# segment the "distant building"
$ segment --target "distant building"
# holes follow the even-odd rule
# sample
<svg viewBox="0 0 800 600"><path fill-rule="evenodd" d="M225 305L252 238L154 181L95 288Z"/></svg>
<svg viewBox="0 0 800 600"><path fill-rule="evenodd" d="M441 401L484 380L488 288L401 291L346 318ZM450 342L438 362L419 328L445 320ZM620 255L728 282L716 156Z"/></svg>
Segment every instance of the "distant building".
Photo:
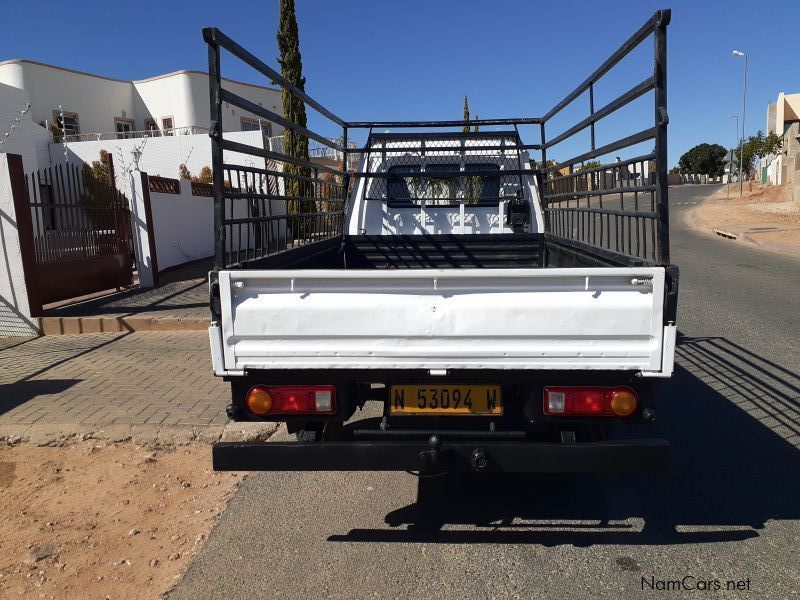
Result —
<svg viewBox="0 0 800 600"><path fill-rule="evenodd" d="M784 137L783 151L776 157L766 157L767 179L774 184L780 184L787 180L787 176L800 168L800 93L786 95L782 91L778 96L777 101L768 105L767 114L767 133L776 133Z"/></svg>
<svg viewBox="0 0 800 600"><path fill-rule="evenodd" d="M161 135L171 135L177 133L207 132L210 125L208 76L205 72L183 70L136 81L122 80L27 60L0 61L0 82L25 91L30 99L32 120L41 125L53 125L67 135L67 141L76 141ZM224 106L222 127L225 132L263 129L266 137L279 134L281 127L260 120L256 115L232 106ZM279 90L263 86L225 80L227 89L273 112L281 112L281 94Z"/></svg>
<svg viewBox="0 0 800 600"><path fill-rule="evenodd" d="M155 173L174 176L181 162L190 162L194 173L210 163L210 141L207 135L210 125L208 74L201 72L184 70L135 81L122 80L27 60L0 61L0 137L22 111L25 115L0 148L0 152L21 153L27 172L61 159L68 150L60 145L68 144L70 160L97 160L100 148L111 152L124 151L126 160L130 159L131 143L139 138L150 138L145 153L162 157L162 164ZM237 107L223 103L223 133L260 131L259 147L267 147L270 137L282 135L283 128ZM272 112L282 113L281 92L273 88L224 79L226 89ZM163 139L181 135L182 143ZM103 143L96 148L92 144Z"/></svg>

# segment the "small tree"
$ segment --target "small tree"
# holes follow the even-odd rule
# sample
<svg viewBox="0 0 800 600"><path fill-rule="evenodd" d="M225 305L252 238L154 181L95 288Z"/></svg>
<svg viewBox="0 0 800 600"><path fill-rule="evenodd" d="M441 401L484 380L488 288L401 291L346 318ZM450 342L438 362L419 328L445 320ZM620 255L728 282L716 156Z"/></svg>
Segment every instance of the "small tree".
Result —
<svg viewBox="0 0 800 600"><path fill-rule="evenodd" d="M479 130L479 125L476 123L475 122L473 129L474 132L478 132ZM475 121L479 120L478 119L478 115L476 114L474 118Z"/></svg>
<svg viewBox="0 0 800 600"><path fill-rule="evenodd" d="M199 175L191 177L191 181L199 183L204 183L208 184L213 183L213 174L212 169L208 166L204 166L201 170Z"/></svg>
<svg viewBox="0 0 800 600"><path fill-rule="evenodd" d="M601 166L601 163L598 161L588 161L584 163L576 170L579 171L583 171Z"/></svg>
<svg viewBox="0 0 800 600"><path fill-rule="evenodd" d="M758 157L763 158L770 155L776 155L781 152L783 145L783 137L778 135L774 132L770 132L764 139Z"/></svg>
<svg viewBox="0 0 800 600"><path fill-rule="evenodd" d="M343 180L342 176L327 172L322 175L322 182L320 188L320 197L324 199L317 202L317 212L330 212L337 209L337 204L330 201L342 198L341 191L343 184Z"/></svg>
<svg viewBox="0 0 800 600"><path fill-rule="evenodd" d="M760 129L755 136L749 136L740 149L739 147L734 149L736 155L737 161L742 160L743 172L748 175L753 171L756 158L763 159L771 155L776 155L782 150L783 144L783 138L775 133L769 133L766 137ZM743 153L743 160L741 157Z"/></svg>
<svg viewBox="0 0 800 600"><path fill-rule="evenodd" d="M463 121L470 121L470 115L467 95L464 96L463 117ZM462 128L463 133L468 133L470 130L470 126L466 123Z"/></svg>
<svg viewBox="0 0 800 600"><path fill-rule="evenodd" d="M84 189L80 199L81 206L88 217L98 229L111 229L115 228L114 213L110 210L116 200L116 190L110 176L110 164L108 152L102 149L99 154L100 160L90 163L84 163L83 170Z"/></svg>
<svg viewBox="0 0 800 600"><path fill-rule="evenodd" d="M678 165L681 172L687 174L706 174L710 176L719 176L723 174L724 170L725 158L727 154L727 150L722 146L718 144L714 144L702 143L692 148L680 157Z"/></svg>
<svg viewBox="0 0 800 600"><path fill-rule="evenodd" d="M49 125L49 130L52 136L53 142L57 144L63 142L62 131L54 122ZM46 121L40 121L39 124L42 128L46 126Z"/></svg>
<svg viewBox="0 0 800 600"><path fill-rule="evenodd" d="M294 0L280 0L279 23L277 38L280 55L278 60L281 66L281 75L298 89L304 92L305 80L302 74L302 60L299 48L299 33L296 18ZM308 181L302 178L311 176L309 168L284 161L285 195L296 198L287 202L289 214L302 214L311 212L312 201L303 199L310 195ZM295 124L306 127L307 119L304 102L283 88L282 93L282 105L284 117ZM308 138L288 128L284 128L284 152L287 156L309 161ZM291 224L297 237L304 238L310 232L311 223L303 218L301 223L294 219Z"/></svg>
<svg viewBox="0 0 800 600"><path fill-rule="evenodd" d="M204 183L208 184L213 183L213 170L208 166L202 167L199 176L192 175L185 163L181 163L179 166L179 179L188 180L197 183Z"/></svg>
<svg viewBox="0 0 800 600"><path fill-rule="evenodd" d="M736 157L737 163L741 165L743 177L748 178L753 169L756 158L760 153L764 143L764 138L763 134L760 130L755 136L750 136L739 146L734 149Z"/></svg>

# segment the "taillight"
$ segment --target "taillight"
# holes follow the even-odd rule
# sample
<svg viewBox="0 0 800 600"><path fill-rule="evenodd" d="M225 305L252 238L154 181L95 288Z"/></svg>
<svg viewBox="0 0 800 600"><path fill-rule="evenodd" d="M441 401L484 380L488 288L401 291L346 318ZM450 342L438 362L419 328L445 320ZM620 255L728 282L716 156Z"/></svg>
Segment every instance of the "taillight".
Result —
<svg viewBox="0 0 800 600"><path fill-rule="evenodd" d="M335 412L335 387L330 385L316 386L272 386L256 385L248 391L245 401L247 407L253 414L260 416L290 414L329 414Z"/></svg>
<svg viewBox="0 0 800 600"><path fill-rule="evenodd" d="M546 387L544 391L543 408L544 414L552 416L607 416L626 417L632 415L638 407L638 398L636 392L630 387Z"/></svg>

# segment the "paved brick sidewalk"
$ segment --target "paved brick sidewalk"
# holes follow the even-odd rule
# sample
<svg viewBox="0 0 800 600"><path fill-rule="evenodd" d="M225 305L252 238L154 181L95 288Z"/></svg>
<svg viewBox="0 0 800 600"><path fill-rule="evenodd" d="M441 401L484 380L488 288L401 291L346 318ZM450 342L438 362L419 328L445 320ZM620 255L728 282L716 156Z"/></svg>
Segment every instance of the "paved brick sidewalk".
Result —
<svg viewBox="0 0 800 600"><path fill-rule="evenodd" d="M46 311L46 316L74 317L97 316L107 317L128 316L146 316L157 317L165 314L173 318L196 318L209 321L208 296L207 282L204 278L186 281L170 282L155 288L141 290L137 289L110 295L105 297Z"/></svg>
<svg viewBox="0 0 800 600"><path fill-rule="evenodd" d="M41 321L42 330L45 335L155 330L166 331L206 330L210 321L207 284L205 278L167 283L156 288L143 290L135 289L46 311Z"/></svg>
<svg viewBox="0 0 800 600"><path fill-rule="evenodd" d="M185 331L181 332L147 332L50 336L28 339L8 338L0 342L0 427L14 425L75 425L91 427L116 426L221 426L227 422L223 407L228 401L228 386L212 374L206 332Z"/></svg>

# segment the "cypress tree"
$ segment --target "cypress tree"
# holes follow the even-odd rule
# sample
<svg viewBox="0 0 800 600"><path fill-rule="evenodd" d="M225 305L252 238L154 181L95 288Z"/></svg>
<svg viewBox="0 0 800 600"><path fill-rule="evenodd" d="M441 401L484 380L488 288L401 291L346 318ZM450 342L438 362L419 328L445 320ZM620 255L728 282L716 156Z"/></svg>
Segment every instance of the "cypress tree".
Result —
<svg viewBox="0 0 800 600"><path fill-rule="evenodd" d="M467 95L464 96L463 119L465 121L470 121L470 116L468 102ZM465 124L462 128L463 133L467 133L471 130L468 124Z"/></svg>
<svg viewBox="0 0 800 600"><path fill-rule="evenodd" d="M474 132L478 132L479 130L479 125L476 123L475 122L473 129ZM479 117L476 113L474 120L477 121Z"/></svg>
<svg viewBox="0 0 800 600"><path fill-rule="evenodd" d="M282 76L300 90L305 92L305 79L302 74L302 61L299 45L299 35L295 12L295 0L280 0L280 14L277 38L280 55L278 62L280 63ZM306 167L284 162L285 195L303 198L309 196L309 183L297 177L310 177L310 170ZM284 117L294 123L303 127L308 124L304 102L283 88L282 93L282 105ZM285 127L284 132L284 153L289 156L309 161L308 138ZM288 201L288 212L294 214L311 212L311 201L303 200ZM293 223L296 232L304 236L308 228L299 223Z"/></svg>

